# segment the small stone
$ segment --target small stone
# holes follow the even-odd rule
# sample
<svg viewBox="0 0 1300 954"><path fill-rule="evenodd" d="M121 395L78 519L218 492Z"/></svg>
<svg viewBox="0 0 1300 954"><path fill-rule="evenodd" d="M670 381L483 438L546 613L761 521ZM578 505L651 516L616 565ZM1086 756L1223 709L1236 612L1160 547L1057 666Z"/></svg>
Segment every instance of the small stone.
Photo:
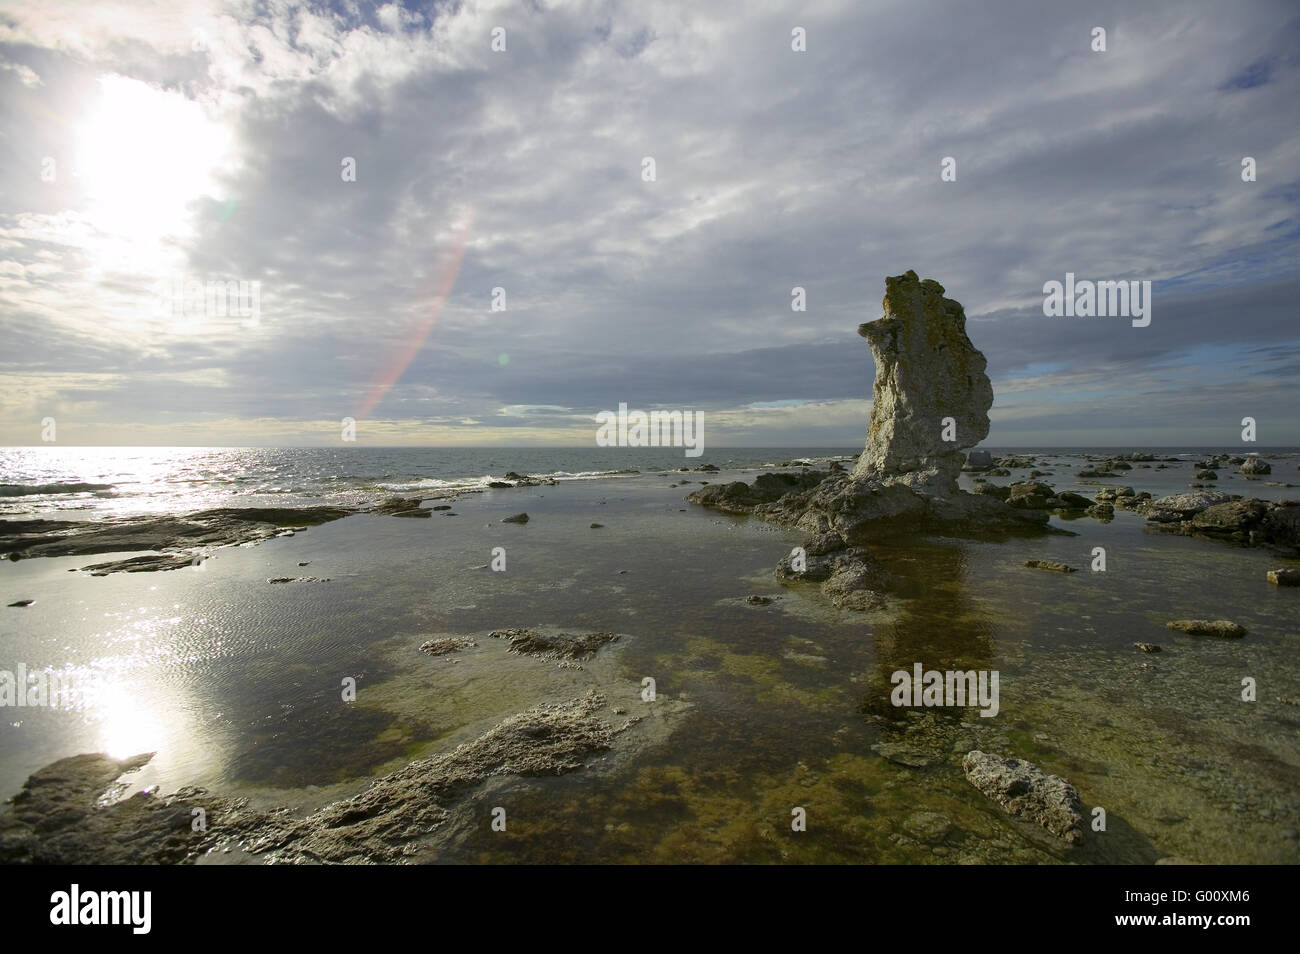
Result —
<svg viewBox="0 0 1300 954"><path fill-rule="evenodd" d="M8 604L9 607L24 607L32 605L35 601L32 599L24 599Z"/></svg>
<svg viewBox="0 0 1300 954"><path fill-rule="evenodd" d="M1076 572L1076 568L1071 567L1065 564L1057 562L1040 560L1028 560L1023 564L1027 567L1043 569L1057 572L1066 573Z"/></svg>
<svg viewBox="0 0 1300 954"><path fill-rule="evenodd" d="M1143 653L1155 653L1163 651L1160 646L1152 643L1143 642L1139 642L1134 644L1136 648L1140 649Z"/></svg>
<svg viewBox="0 0 1300 954"><path fill-rule="evenodd" d="M507 523L526 524L530 519L527 513L520 513L502 519L501 523Z"/></svg>

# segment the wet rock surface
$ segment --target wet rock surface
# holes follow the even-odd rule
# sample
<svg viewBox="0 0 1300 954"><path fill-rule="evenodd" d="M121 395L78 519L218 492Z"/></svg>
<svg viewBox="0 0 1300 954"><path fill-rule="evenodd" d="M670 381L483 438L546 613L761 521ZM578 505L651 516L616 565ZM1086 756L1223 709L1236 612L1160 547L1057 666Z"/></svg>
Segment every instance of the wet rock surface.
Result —
<svg viewBox="0 0 1300 954"><path fill-rule="evenodd" d="M1233 639L1238 639L1247 635L1247 630L1236 622L1226 620L1184 619L1171 621L1166 624L1169 629L1193 635L1210 636Z"/></svg>
<svg viewBox="0 0 1300 954"><path fill-rule="evenodd" d="M968 781L1010 814L1035 823L1072 846L1081 844L1084 840L1082 810L1077 790L1065 779L1044 772L1032 763L973 750L964 755L962 767Z"/></svg>
<svg viewBox="0 0 1300 954"><path fill-rule="evenodd" d="M1269 547L1284 553L1300 553L1300 501L1288 500L1274 502L1251 498L1232 497L1216 492L1202 492L1152 501L1141 511L1147 520L1148 529L1203 537L1241 545Z"/></svg>
<svg viewBox="0 0 1300 954"><path fill-rule="evenodd" d="M777 578L784 582L820 582L822 592L838 607L862 610L878 608L886 602L886 592L891 584L891 577L867 549L850 546L841 534L833 531L813 536L802 545L803 554L792 553L781 561L774 572Z"/></svg>
<svg viewBox="0 0 1300 954"><path fill-rule="evenodd" d="M574 659L589 656L605 645L619 639L618 634L608 632L580 633L545 632L523 628L515 628L490 632L489 637L508 640L511 652L551 659Z"/></svg>
<svg viewBox="0 0 1300 954"><path fill-rule="evenodd" d="M33 773L11 803L10 811L0 814L0 864L109 864L140 863L169 864L190 861L215 843L218 827L230 835L254 831L263 819L242 814L242 801L215 798L198 789L185 789L166 799L142 793L104 806L99 799L122 774L134 771L150 761L151 753L120 760L101 754L85 754L59 760ZM208 832L193 832L194 809L202 809L207 816Z"/></svg>

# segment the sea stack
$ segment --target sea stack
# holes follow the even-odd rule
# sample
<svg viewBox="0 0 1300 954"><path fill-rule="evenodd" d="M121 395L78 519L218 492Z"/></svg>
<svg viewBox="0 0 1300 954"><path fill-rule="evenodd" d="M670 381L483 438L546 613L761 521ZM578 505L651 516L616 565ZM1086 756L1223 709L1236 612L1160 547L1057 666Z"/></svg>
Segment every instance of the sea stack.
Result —
<svg viewBox="0 0 1300 954"><path fill-rule="evenodd" d="M883 485L901 483L924 493L947 496L957 493L957 479L964 462L964 451L988 437L993 392L984 355L972 344L966 332L964 308L958 301L944 297L944 286L908 270L904 275L887 277L882 318L860 325L857 331L867 340L876 364L872 408L865 449L853 472L853 478L869 478Z"/></svg>
<svg viewBox="0 0 1300 954"><path fill-rule="evenodd" d="M1047 531L1050 509L1079 509L1072 500L1057 496L1050 486L1034 484L1035 493L1017 498L960 491L957 480L965 461L964 450L987 438L993 394L985 357L967 338L963 305L945 297L943 285L910 272L885 279L884 316L859 327L875 358L874 398L865 448L852 473L837 471L762 474L751 484L736 482L706 486L688 496L688 501L727 512L750 514L816 535L834 533L845 547L888 533L914 534L929 531L973 535ZM985 454L971 462L993 463Z"/></svg>

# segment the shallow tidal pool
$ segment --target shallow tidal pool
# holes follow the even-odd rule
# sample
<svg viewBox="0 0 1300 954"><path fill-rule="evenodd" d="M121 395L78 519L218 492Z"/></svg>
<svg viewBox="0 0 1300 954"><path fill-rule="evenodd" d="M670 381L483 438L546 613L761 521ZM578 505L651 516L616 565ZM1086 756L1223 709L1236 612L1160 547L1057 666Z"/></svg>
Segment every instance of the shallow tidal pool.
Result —
<svg viewBox="0 0 1300 954"><path fill-rule="evenodd" d="M158 753L119 793L195 785L306 813L413 759L448 750L535 703L567 700L594 688L643 723L581 771L547 778L502 777L469 797L420 860L455 862L591 862L1148 863L1163 859L1235 863L1300 862L1300 706L1299 636L1300 592L1268 585L1264 572L1291 562L1261 551L1145 530L1140 516L1119 510L1113 522L1052 520L1074 533L988 542L942 538L889 541L875 555L917 595L868 614L833 608L814 585L780 586L771 570L803 536L747 518L720 515L683 502L701 477L718 482L738 475L653 475L469 494L424 520L359 515L255 546L220 550L199 569L93 577L68 570L107 558L56 558L2 564L3 596L37 602L0 614L1 669L55 667L88 688L82 710L8 709L0 733L0 790L11 796L34 769L79 752ZM1077 786L1089 825L1102 808L1106 825L1074 849L1004 813L963 778L961 756L972 749L1027 759ZM934 670L998 670L1000 711L990 719L971 708L899 709L890 704L891 672L918 664ZM576 669L510 653L487 633L514 626L617 632L621 637ZM1191 617L1235 619L1249 634L1233 642L1170 632L1165 621ZM475 647L437 659L418 652L419 643L438 635L469 635ZM1028 558L1065 562L1080 571L1065 575L1024 567ZM1097 487L1058 476L1052 483L1091 494ZM329 580L270 585L267 579L306 575ZM1106 572L1090 571L1097 546L1106 548ZM490 569L494 547L504 548L505 572ZM506 808L506 831L491 826L495 807ZM1256 700L1242 700L1243 678L1255 680ZM523 526L499 521L522 510L532 518ZM1123 482L1154 491L1146 472ZM346 679L356 680L356 701L342 700ZM775 597L769 606L746 603L750 594ZM1161 653L1141 653L1135 642L1159 643ZM807 830L791 829L800 808Z"/></svg>

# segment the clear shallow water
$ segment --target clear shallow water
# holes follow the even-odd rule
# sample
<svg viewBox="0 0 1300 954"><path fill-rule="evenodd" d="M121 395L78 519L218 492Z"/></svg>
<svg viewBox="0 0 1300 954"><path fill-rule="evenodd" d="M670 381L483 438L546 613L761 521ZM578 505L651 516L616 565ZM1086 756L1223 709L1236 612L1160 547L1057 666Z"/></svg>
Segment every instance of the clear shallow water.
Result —
<svg viewBox="0 0 1300 954"><path fill-rule="evenodd" d="M0 613L0 668L52 666L97 674L94 702L86 712L7 710L0 731L0 791L10 795L34 768L79 751L158 752L131 787L198 785L306 810L364 787L367 779L420 755L444 750L543 698L572 698L583 682L546 664L493 676L491 645L453 666L414 651L429 635L547 624L624 633L601 664L626 687L628 710L637 711L641 678L655 677L662 702L683 705L670 736L628 758L560 778L512 783L508 836L472 828L442 860L749 861L1150 861L1167 854L1203 861L1296 862L1300 809L1300 711L1278 699L1300 697L1298 593L1264 583L1265 570L1289 563L1260 551L1144 531L1140 517L1120 511L1112 524L1071 521L1075 536L988 543L936 539L880 550L890 570L921 582L927 595L881 615L835 611L813 588L777 586L771 569L800 537L759 522L701 511L681 500L699 478L717 481L743 475L671 474L484 492L455 502L456 517L419 520L358 516L253 547L222 550L201 569L92 578L66 572L86 558L0 562L0 596L37 599L32 607ZM968 744L1030 759L1073 780L1087 805L1107 808L1108 834L1069 854L1009 821L963 780L956 763ZM928 668L997 668L1002 674L1001 713L993 720L944 709L902 719L887 704L890 672L918 661ZM1120 482L1158 494L1184 489L1191 471L1132 470L1119 480L1071 480L1065 459L1046 461L1056 487L1083 490ZM1233 618L1251 630L1245 641L1219 642L1170 633L1163 622L1190 615ZM1053 559L1086 568L1097 545L1108 550L1108 572L1061 575L1026 569L1024 559ZM880 743L921 753L927 764L906 766L880 756ZM1287 491L1237 479L1219 485L1256 496ZM344 675L359 679L358 705L342 705L338 686ZM267 577L328 576L330 583L271 586ZM497 545L508 548L508 572L481 570ZM789 832L790 808L807 808L809 831ZM1258 702L1239 700L1243 675L1259 680ZM784 597L770 608L743 604L750 592ZM499 518L523 509L533 517L527 526L502 525ZM1166 652L1144 656L1131 645L1157 641Z"/></svg>

